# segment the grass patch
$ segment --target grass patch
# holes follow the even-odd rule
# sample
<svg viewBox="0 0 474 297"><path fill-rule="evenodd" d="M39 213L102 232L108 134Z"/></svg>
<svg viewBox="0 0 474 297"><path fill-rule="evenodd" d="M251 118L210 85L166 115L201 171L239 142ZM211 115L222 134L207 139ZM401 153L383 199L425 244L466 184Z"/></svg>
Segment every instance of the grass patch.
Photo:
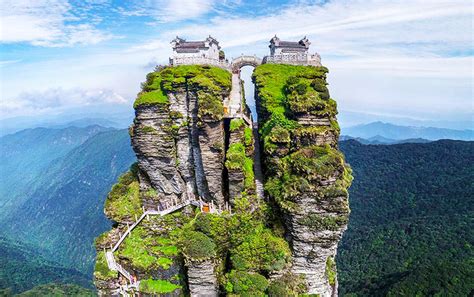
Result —
<svg viewBox="0 0 474 297"><path fill-rule="evenodd" d="M119 177L120 178L116 184L112 188L105 202L105 212L108 217L116 221L121 221L126 218L133 218L136 214L138 218L142 214L142 210L139 195L139 182L135 172L129 171Z"/></svg>
<svg viewBox="0 0 474 297"><path fill-rule="evenodd" d="M230 125L230 132L233 132L239 129L244 126L244 120L240 118L235 118L231 120Z"/></svg>
<svg viewBox="0 0 474 297"><path fill-rule="evenodd" d="M141 105L158 105L169 104L169 100L166 94L160 89L149 92L141 92L134 103L134 108L136 108Z"/></svg>
<svg viewBox="0 0 474 297"><path fill-rule="evenodd" d="M117 272L109 269L107 263L106 257L104 252L102 251L101 251L97 253L94 271L94 277L99 280L103 280L106 281L117 278L118 276Z"/></svg>
<svg viewBox="0 0 474 297"><path fill-rule="evenodd" d="M173 257L178 255L178 248L172 244L171 240L153 236L149 236L144 228L145 227L137 226L125 240L119 249L119 256L128 259L132 264L134 266L141 269L147 270L153 267L160 267L166 270L173 264L173 260L167 257Z"/></svg>
<svg viewBox="0 0 474 297"><path fill-rule="evenodd" d="M170 103L167 94L185 88L192 92L204 91L199 94L199 103L203 110L202 115L210 116L214 119L223 116L222 97L230 92L231 86L231 74L229 71L216 67L204 65L183 65L174 67L165 67L156 72L148 73L146 81L142 85L142 91L138 96L134 104L134 109L141 105L166 105Z"/></svg>
<svg viewBox="0 0 474 297"><path fill-rule="evenodd" d="M140 283L139 290L142 292L152 294L163 294L170 293L182 287L179 285L174 284L166 280L155 280L150 278L150 279L141 280Z"/></svg>

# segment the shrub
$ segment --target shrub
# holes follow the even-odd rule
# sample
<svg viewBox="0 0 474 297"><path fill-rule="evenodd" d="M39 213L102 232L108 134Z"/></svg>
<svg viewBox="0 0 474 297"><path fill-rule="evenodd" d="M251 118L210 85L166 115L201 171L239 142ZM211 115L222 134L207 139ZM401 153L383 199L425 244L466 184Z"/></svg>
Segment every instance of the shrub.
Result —
<svg viewBox="0 0 474 297"><path fill-rule="evenodd" d="M210 119L216 121L223 119L224 113L222 99L221 97L218 97L203 91L198 91L198 114L199 118L204 119Z"/></svg>
<svg viewBox="0 0 474 297"><path fill-rule="evenodd" d="M246 159L245 148L243 144L241 143L234 143L229 146L229 147L226 154L226 160L225 164L228 169L231 170L239 169L243 168Z"/></svg>
<svg viewBox="0 0 474 297"><path fill-rule="evenodd" d="M185 231L182 236L180 242L183 254L187 257L193 260L203 260L211 258L216 255L216 246L214 242L208 236L201 232L195 231Z"/></svg>
<svg viewBox="0 0 474 297"><path fill-rule="evenodd" d="M274 236L270 230L260 226L245 237L245 241L235 248L231 250L231 260L234 268L238 270L266 271L268 272L280 270L285 266L291 254L289 247L286 241L282 238Z"/></svg>
<svg viewBox="0 0 474 297"><path fill-rule="evenodd" d="M257 273L248 273L248 272L232 270L227 276L228 281L226 285L226 292L231 293L239 294L243 296L265 296L265 291L268 287L268 283L267 279L263 276Z"/></svg>
<svg viewBox="0 0 474 297"><path fill-rule="evenodd" d="M347 215L329 216L325 216L317 214L309 214L299 221L299 222L304 225L308 226L317 230L328 230L335 231L339 229L343 226L347 224L348 220Z"/></svg>
<svg viewBox="0 0 474 297"><path fill-rule="evenodd" d="M296 92L300 95L304 95L307 91L307 85L303 83L298 83L300 84L297 84L295 88Z"/></svg>

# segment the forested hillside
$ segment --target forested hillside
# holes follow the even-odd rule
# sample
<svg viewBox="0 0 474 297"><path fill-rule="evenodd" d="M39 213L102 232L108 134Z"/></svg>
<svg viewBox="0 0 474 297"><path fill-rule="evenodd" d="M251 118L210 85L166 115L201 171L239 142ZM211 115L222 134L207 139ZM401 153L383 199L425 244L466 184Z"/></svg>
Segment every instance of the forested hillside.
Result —
<svg viewBox="0 0 474 297"><path fill-rule="evenodd" d="M134 162L135 158L131 150L128 130L112 130L92 135L81 144L77 145L62 156L51 161L39 172L22 194L24 202L18 207L6 214L6 218L1 221L3 227L1 232L4 237L1 248L10 253L0 253L0 275L11 275L2 279L1 288L11 288L16 292L32 288L36 284L58 281L90 285L94 257L93 238L111 226L103 213L103 204L108 191L119 175ZM38 162L27 154L22 158L29 160L32 167L38 167ZM36 152L32 146L29 153L41 155L42 150ZM21 179L23 175L17 174L11 179ZM25 144L30 139L26 136L22 140ZM70 142L77 141L72 134Z"/></svg>
<svg viewBox="0 0 474 297"><path fill-rule="evenodd" d="M340 295L375 296L432 296L436 294L443 296L471 296L474 292L474 202L474 142L450 141L440 141L424 144L372 145L364 145L352 140L341 142L341 147L353 169L355 178L350 191L350 199L351 213L348 228L339 247L337 260L341 287Z"/></svg>
<svg viewBox="0 0 474 297"><path fill-rule="evenodd" d="M0 137L0 172L2 173L0 181L0 220L20 206L28 197L25 192L30 191L32 183L36 181L37 177L43 174L49 167L54 160L63 157L72 150L83 143L88 139L96 134L110 129L99 126L89 126L84 128L70 127L59 129L36 128L24 130L13 134Z"/></svg>

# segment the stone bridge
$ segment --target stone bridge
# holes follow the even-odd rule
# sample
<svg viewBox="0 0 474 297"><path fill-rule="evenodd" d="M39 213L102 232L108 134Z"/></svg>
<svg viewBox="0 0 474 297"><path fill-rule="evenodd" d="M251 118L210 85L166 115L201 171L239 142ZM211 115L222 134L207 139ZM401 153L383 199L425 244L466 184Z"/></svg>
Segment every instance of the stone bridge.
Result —
<svg viewBox="0 0 474 297"><path fill-rule="evenodd" d="M231 63L232 71L236 72L241 68L245 66L251 66L256 67L262 64L262 59L256 56L254 56L242 55L232 60L232 65Z"/></svg>

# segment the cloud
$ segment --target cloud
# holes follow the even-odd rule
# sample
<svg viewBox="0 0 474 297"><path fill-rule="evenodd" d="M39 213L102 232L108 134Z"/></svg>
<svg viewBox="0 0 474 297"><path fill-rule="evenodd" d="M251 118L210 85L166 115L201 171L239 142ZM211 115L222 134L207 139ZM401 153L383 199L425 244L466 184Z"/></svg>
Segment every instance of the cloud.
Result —
<svg viewBox="0 0 474 297"><path fill-rule="evenodd" d="M75 11L73 7L65 0L5 0L0 3L1 18L0 23L1 27L0 34L0 41L3 43L9 43L26 42L36 46L57 47L70 46L78 44L95 44L113 37L112 34L105 33L95 28L93 24L85 23L83 11Z"/></svg>
<svg viewBox="0 0 474 297"><path fill-rule="evenodd" d="M32 61L17 55L9 55L5 60L25 60L20 63L2 66L3 97L15 98L27 80L30 90L61 87L68 89L80 88L113 90L132 101L147 71L151 70L154 63L167 63L171 53L170 42L176 35L192 40L202 39L210 33L219 40L228 58L242 53L262 56L268 54L268 40L275 34L284 39L297 40L307 34L312 43L310 50L320 52L324 64L331 70L328 76L332 96L338 100L340 109L362 110L375 113L404 113L408 111L414 116L423 113L449 112L453 118L461 111L472 111L472 45L473 41L472 8L470 1L372 0L295 1L266 10L250 11L248 2L207 0L201 1L145 1L127 2L109 13L93 15L97 20L86 23L79 21L89 16L90 6L99 5L110 8L110 2L103 0L88 1L78 13L78 7L71 8L67 2L59 0L40 1L15 14L33 19L25 22L25 28L9 37L49 46L94 43L109 38L97 25L101 18L112 18L121 25L114 28L127 28L119 35L128 34L121 42L94 52L65 54L52 58ZM153 26L145 26L151 19ZM35 7L40 2L42 9ZM57 52L63 54L67 48ZM258 1L259 6L266 1Z"/></svg>
<svg viewBox="0 0 474 297"><path fill-rule="evenodd" d="M103 89L84 89L78 88L70 89L55 88L49 89L42 92L26 92L19 94L16 98L9 100L0 100L0 112L5 116L32 114L38 114L52 112L74 107L80 107L104 104L128 104L127 100L120 95L111 90Z"/></svg>
<svg viewBox="0 0 474 297"><path fill-rule="evenodd" d="M225 13L224 9L234 8L241 4L241 0L226 0L222 1L212 0L175 0L171 1L167 0L145 0L143 1L138 1L128 9L121 7L117 10L123 15L130 16L148 16L153 18L157 23L153 22L147 23L150 25L155 26L159 24L170 22L175 22L195 19L213 12L220 14Z"/></svg>

